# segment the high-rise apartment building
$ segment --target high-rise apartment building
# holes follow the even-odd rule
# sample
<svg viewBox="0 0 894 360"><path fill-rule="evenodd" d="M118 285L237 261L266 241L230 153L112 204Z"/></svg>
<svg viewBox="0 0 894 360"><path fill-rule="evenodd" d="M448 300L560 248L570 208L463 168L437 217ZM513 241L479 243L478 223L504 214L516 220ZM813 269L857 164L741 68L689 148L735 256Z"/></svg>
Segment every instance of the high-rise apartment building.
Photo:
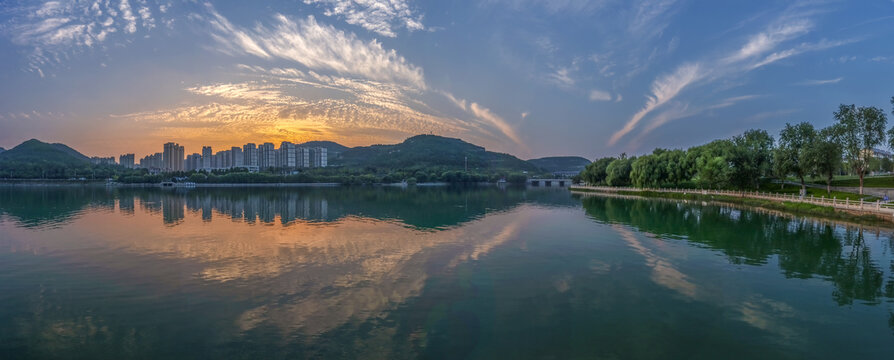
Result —
<svg viewBox="0 0 894 360"><path fill-rule="evenodd" d="M131 153L127 154L123 154L119 156L119 162L118 160L119 165L129 169L133 169L135 166L135 155Z"/></svg>
<svg viewBox="0 0 894 360"><path fill-rule="evenodd" d="M95 156L90 159L92 164L97 165L116 165L114 157L97 157Z"/></svg>
<svg viewBox="0 0 894 360"><path fill-rule="evenodd" d="M231 167L235 168L239 168L243 167L244 157L242 148L238 147L232 147L230 150L230 161Z"/></svg>
<svg viewBox="0 0 894 360"><path fill-rule="evenodd" d="M184 157L184 147L176 143L171 142L164 144L163 157L163 171L183 171L184 167L183 165Z"/></svg>
<svg viewBox="0 0 894 360"><path fill-rule="evenodd" d="M163 153L156 153L152 155L148 155L144 157L140 160L140 168L144 168L146 169L158 171L162 170L163 166Z"/></svg>
<svg viewBox="0 0 894 360"><path fill-rule="evenodd" d="M259 167L259 158L258 149L254 143L249 143L243 146L243 166L251 170L256 171Z"/></svg>
<svg viewBox="0 0 894 360"><path fill-rule="evenodd" d="M311 166L310 157L310 149L305 147L296 147L296 167L301 168L307 168Z"/></svg>
<svg viewBox="0 0 894 360"><path fill-rule="evenodd" d="M321 147L320 147L310 149L311 167L327 167L328 163L328 152L327 148Z"/></svg>
<svg viewBox="0 0 894 360"><path fill-rule="evenodd" d="M289 169L293 169L297 167L296 158L296 147L294 143L288 142L282 142L279 149L277 153L277 163L276 167Z"/></svg>
<svg viewBox="0 0 894 360"><path fill-rule="evenodd" d="M202 169L208 170L212 169L213 165L212 164L212 158L213 154L212 149L210 146L203 146L202 149Z"/></svg>
<svg viewBox="0 0 894 360"><path fill-rule="evenodd" d="M259 156L259 168L262 170L266 170L277 166L276 161L276 152L275 145L269 142L263 144L259 146L258 150Z"/></svg>
<svg viewBox="0 0 894 360"><path fill-rule="evenodd" d="M185 162L185 171L195 171L201 169L202 165L202 158L201 154L195 153L187 156Z"/></svg>

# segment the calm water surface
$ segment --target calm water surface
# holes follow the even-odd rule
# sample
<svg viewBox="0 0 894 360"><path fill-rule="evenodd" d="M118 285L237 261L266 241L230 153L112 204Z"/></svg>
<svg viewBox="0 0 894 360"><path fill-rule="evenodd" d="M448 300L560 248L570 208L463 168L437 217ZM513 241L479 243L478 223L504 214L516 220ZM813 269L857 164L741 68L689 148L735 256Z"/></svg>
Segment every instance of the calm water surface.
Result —
<svg viewBox="0 0 894 360"><path fill-rule="evenodd" d="M169 359L226 358L376 358L689 359L743 358L748 359L893 359L894 355L894 244L890 232L718 205L571 195L567 191L542 189L451 188L199 189L187 191L88 188L46 189L4 187L0 195L0 358Z"/></svg>

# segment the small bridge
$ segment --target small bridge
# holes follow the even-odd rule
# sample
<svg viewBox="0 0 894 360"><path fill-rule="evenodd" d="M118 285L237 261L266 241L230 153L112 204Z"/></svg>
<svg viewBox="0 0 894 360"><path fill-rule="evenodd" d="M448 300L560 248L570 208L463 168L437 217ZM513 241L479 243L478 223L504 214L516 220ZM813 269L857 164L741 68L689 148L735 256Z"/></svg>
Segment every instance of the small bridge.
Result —
<svg viewBox="0 0 894 360"><path fill-rule="evenodd" d="M532 186L544 186L549 187L553 186L560 187L569 187L572 183L571 179L528 179L527 183Z"/></svg>

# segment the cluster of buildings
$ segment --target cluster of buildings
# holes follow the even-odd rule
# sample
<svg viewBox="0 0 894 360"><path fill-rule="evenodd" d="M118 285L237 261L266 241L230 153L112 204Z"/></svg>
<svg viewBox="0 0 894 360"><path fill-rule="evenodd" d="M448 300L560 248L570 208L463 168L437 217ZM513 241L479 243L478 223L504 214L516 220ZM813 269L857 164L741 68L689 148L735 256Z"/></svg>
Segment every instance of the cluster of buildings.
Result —
<svg viewBox="0 0 894 360"><path fill-rule="evenodd" d="M203 146L202 152L185 155L184 147L176 143L170 142L163 145L163 152L148 155L136 162L133 154L124 154L119 156L118 165L129 168L144 168L153 173L181 171L203 171L222 170L236 168L245 168L252 172L274 168L286 171L292 171L304 168L311 168L328 167L328 156L327 149L323 147L304 147L288 142L282 142L277 149L273 143L264 143L260 145L249 143L241 147L233 147L227 150L214 152L211 146ZM94 164L115 164L115 158L94 158Z"/></svg>

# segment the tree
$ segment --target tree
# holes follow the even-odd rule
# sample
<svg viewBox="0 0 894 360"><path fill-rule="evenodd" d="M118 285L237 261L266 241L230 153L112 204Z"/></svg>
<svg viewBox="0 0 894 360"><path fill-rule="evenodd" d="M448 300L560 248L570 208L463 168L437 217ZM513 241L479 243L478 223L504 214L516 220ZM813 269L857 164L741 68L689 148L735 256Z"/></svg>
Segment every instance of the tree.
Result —
<svg viewBox="0 0 894 360"><path fill-rule="evenodd" d="M786 124L784 128L780 131L779 142L773 157L774 172L778 175L782 175L783 183L787 174L793 174L800 180L802 189L806 189L805 177L811 173L812 168L807 154L809 146L816 141L816 132L812 124L807 122L803 122L796 125Z"/></svg>
<svg viewBox="0 0 894 360"><path fill-rule="evenodd" d="M585 169L582 171L581 176L583 181L591 185L598 185L604 183L606 176L606 169L611 162L615 160L615 158L609 157L601 158L587 165Z"/></svg>
<svg viewBox="0 0 894 360"><path fill-rule="evenodd" d="M729 159L733 169L730 179L731 183L741 189L751 186L758 188L760 183L760 178L770 173L771 167L771 153L774 140L765 130L755 130L753 129L733 138L733 142L734 146L731 157Z"/></svg>
<svg viewBox="0 0 894 360"><path fill-rule="evenodd" d="M646 155L637 158L631 165L630 180L634 186L642 188L643 187L659 187L665 177L662 173L663 169L659 164L658 155Z"/></svg>
<svg viewBox="0 0 894 360"><path fill-rule="evenodd" d="M693 175L693 179L700 187L715 188L722 188L728 186L732 172L731 164L729 160L732 156L734 145L732 141L728 140L716 140L707 144L689 149L686 155L687 166L691 166L690 170Z"/></svg>
<svg viewBox="0 0 894 360"><path fill-rule="evenodd" d="M851 168L859 176L859 194L863 194L864 177L867 172L873 149L885 141L885 128L887 124L886 114L880 109L876 107L856 107L852 105L841 104L838 111L833 113L836 120L835 131L837 140L842 146L844 156Z"/></svg>
<svg viewBox="0 0 894 360"><path fill-rule="evenodd" d="M889 147L893 149L894 149L894 127L892 127L892 128L888 130L888 135ZM892 115L894 115L894 96L892 96L890 101L892 105Z"/></svg>
<svg viewBox="0 0 894 360"><path fill-rule="evenodd" d="M632 164L636 157L627 158L626 154L622 154L619 158L611 162L606 169L606 175L605 182L610 186L625 186L630 185L630 175L632 168Z"/></svg>
<svg viewBox="0 0 894 360"><path fill-rule="evenodd" d="M831 183L835 174L841 166L842 148L840 144L836 142L835 129L833 126L819 131L813 142L809 145L806 152L806 156L811 172L815 176L821 176L825 178L827 186L827 193L831 195Z"/></svg>

